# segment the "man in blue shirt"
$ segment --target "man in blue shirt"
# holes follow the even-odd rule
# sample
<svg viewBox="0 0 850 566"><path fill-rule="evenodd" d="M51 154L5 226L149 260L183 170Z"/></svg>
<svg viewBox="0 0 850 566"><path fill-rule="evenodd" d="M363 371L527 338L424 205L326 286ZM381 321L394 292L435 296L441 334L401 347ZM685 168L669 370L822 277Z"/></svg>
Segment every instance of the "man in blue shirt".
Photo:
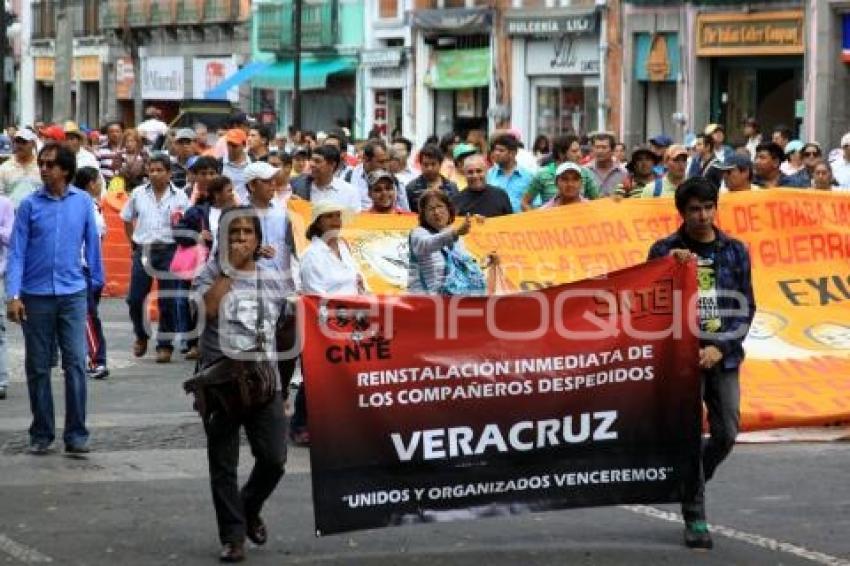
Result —
<svg viewBox="0 0 850 566"><path fill-rule="evenodd" d="M521 204L523 197L533 178L533 174L518 165L516 159L519 143L513 135L503 134L496 137L491 144L491 157L494 164L487 173L486 184L503 189L507 193L510 200L513 212L522 212Z"/></svg>
<svg viewBox="0 0 850 566"><path fill-rule="evenodd" d="M86 427L86 351L85 330L87 307L87 283L82 264L82 255L89 267L92 287L103 287L104 280L99 237L91 197L71 184L76 168L76 157L69 149L50 143L39 152L38 163L44 185L21 202L13 228L6 274L7 314L10 321L22 324L25 341L25 368L33 418L30 430L30 453L38 455L46 454L55 437L54 411L50 377L52 352L55 344L59 345L65 379L66 414L63 439L66 453L87 454L89 433Z"/></svg>

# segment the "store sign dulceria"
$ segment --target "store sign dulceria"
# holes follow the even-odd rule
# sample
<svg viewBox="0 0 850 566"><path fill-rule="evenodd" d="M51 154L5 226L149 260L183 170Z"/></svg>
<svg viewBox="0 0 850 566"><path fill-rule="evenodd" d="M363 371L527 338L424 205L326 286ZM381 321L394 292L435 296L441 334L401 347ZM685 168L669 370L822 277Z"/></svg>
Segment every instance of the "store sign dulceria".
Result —
<svg viewBox="0 0 850 566"><path fill-rule="evenodd" d="M700 14L697 23L698 32L697 55L702 56L738 56L802 54L804 50L803 11L790 10L780 12Z"/></svg>

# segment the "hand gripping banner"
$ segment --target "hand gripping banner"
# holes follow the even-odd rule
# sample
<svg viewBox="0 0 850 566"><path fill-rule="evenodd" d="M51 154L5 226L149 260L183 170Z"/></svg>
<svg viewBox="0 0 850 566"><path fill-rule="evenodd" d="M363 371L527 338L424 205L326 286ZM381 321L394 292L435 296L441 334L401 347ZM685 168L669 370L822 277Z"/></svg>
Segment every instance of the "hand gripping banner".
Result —
<svg viewBox="0 0 850 566"><path fill-rule="evenodd" d="M486 298L467 297L391 296L324 298L309 296L302 301L306 344L303 359L311 437L311 457L316 530L319 535L396 525L585 506L680 501L683 485L697 474L700 437L700 394L696 330L696 267L667 258L609 274L605 277L520 294Z"/></svg>

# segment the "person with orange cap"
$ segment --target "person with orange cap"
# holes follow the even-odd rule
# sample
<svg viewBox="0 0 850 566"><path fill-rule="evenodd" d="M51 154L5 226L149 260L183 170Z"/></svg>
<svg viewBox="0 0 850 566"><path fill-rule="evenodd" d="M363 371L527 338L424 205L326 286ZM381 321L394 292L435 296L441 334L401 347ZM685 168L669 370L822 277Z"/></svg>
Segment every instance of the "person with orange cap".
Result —
<svg viewBox="0 0 850 566"><path fill-rule="evenodd" d="M245 147L247 136L244 130L240 128L232 128L225 134L224 138L227 145L227 153L223 160L222 175L231 179L235 191L239 199L240 204L248 202L248 194L246 186L245 174L245 170L251 161L247 154Z"/></svg>

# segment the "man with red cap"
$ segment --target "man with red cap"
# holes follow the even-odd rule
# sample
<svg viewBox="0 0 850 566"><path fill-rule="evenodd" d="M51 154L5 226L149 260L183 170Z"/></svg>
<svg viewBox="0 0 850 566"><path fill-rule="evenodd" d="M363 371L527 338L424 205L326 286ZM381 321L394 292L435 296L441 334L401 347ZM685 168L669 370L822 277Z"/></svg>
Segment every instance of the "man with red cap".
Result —
<svg viewBox="0 0 850 566"><path fill-rule="evenodd" d="M240 203L244 203L248 202L248 194L246 186L245 169L251 162L245 149L245 145L247 138L246 132L240 128L233 128L228 130L224 137L227 147L227 151L223 161L222 175L229 178L233 184L234 191L237 195Z"/></svg>

